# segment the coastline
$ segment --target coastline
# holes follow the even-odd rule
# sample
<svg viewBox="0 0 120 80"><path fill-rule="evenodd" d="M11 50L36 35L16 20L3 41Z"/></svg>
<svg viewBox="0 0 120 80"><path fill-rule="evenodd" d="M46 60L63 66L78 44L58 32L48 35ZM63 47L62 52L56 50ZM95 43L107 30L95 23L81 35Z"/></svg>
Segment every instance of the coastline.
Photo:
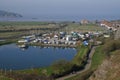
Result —
<svg viewBox="0 0 120 80"><path fill-rule="evenodd" d="M77 46L78 45L73 45L61 44L47 44L35 43L31 43L27 45L33 46L37 46L48 47L63 47L76 48Z"/></svg>

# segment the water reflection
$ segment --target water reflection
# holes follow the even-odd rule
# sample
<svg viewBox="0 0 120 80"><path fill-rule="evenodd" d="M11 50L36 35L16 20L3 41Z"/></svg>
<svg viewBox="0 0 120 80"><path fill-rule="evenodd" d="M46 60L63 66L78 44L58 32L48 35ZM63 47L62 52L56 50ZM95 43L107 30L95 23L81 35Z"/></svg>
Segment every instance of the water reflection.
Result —
<svg viewBox="0 0 120 80"><path fill-rule="evenodd" d="M36 48L40 48L41 49L46 48L47 50L47 48L60 49L71 49L76 50L76 48L63 47L59 47L53 46L54 47L46 46L31 46L31 47ZM16 45L22 50L27 50L29 47L28 45Z"/></svg>
<svg viewBox="0 0 120 80"><path fill-rule="evenodd" d="M22 46L22 48L17 46L14 44L10 44L8 45L4 45L0 47L0 69L8 69L6 70L12 69L16 70L21 69L27 69L33 67L33 68L42 67L48 66L50 65L57 60L59 60L64 59L69 61L73 59L74 55L77 53L76 50L75 50L72 48L67 48L63 47L59 48L49 47L44 48L43 46L39 47L41 46L28 46L23 48Z"/></svg>
<svg viewBox="0 0 120 80"><path fill-rule="evenodd" d="M24 47L26 48L19 48L23 51L24 51L28 49L28 47Z"/></svg>
<svg viewBox="0 0 120 80"><path fill-rule="evenodd" d="M28 45L24 44L20 45L16 45L23 51L24 51L28 49L30 47Z"/></svg>

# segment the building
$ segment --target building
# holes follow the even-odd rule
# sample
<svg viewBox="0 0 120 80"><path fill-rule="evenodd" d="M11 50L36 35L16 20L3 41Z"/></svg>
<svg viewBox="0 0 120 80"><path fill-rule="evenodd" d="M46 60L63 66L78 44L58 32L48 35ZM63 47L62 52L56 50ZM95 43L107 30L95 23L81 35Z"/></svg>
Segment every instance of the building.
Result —
<svg viewBox="0 0 120 80"><path fill-rule="evenodd" d="M118 29L115 28L113 23L106 20L102 20L104 21L101 21L100 26L105 27L110 30L116 31Z"/></svg>
<svg viewBox="0 0 120 80"><path fill-rule="evenodd" d="M89 21L85 19L83 20L81 20L80 23L83 24L89 24Z"/></svg>
<svg viewBox="0 0 120 80"><path fill-rule="evenodd" d="M72 36L70 35L66 35L66 41L71 41L72 40Z"/></svg>

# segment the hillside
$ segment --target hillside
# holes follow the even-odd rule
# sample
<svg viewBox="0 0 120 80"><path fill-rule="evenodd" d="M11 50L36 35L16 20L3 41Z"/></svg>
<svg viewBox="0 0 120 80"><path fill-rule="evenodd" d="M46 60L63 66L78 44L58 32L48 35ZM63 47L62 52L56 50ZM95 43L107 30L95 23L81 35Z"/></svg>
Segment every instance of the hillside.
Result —
<svg viewBox="0 0 120 80"><path fill-rule="evenodd" d="M4 11L2 10L0 10L0 18L18 18L23 16L21 15L16 13Z"/></svg>
<svg viewBox="0 0 120 80"><path fill-rule="evenodd" d="M117 30L115 37L115 39L120 39L120 26Z"/></svg>
<svg viewBox="0 0 120 80"><path fill-rule="evenodd" d="M107 52L109 56L109 57L104 60L103 62L98 68L90 77L88 80L120 80L120 75L119 77L120 73L120 40L119 42L120 34L119 36L120 32L120 27L119 27L115 35L115 39L117 40L110 42L108 41L106 45L104 47L105 52Z"/></svg>
<svg viewBox="0 0 120 80"><path fill-rule="evenodd" d="M120 75L119 77L120 73L120 68L119 70L120 66L120 61L119 63L120 59L120 50L116 50L118 51L113 52L110 58L105 60L100 66L89 79L90 80L120 80Z"/></svg>
<svg viewBox="0 0 120 80"><path fill-rule="evenodd" d="M120 43L119 39L117 40L113 40L106 43L103 48L104 48L104 52L107 54L106 58L103 62L98 68L95 72L94 70L94 72L90 77L88 80L120 80L120 75L119 77L120 73Z"/></svg>

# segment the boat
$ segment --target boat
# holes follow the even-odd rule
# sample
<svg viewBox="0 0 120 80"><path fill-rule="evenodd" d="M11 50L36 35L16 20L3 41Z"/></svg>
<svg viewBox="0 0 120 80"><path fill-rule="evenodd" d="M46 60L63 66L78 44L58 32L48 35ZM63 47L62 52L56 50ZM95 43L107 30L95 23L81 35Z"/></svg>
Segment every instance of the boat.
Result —
<svg viewBox="0 0 120 80"><path fill-rule="evenodd" d="M18 47L23 48L27 48L29 46L26 44L21 44L23 45L18 45Z"/></svg>

